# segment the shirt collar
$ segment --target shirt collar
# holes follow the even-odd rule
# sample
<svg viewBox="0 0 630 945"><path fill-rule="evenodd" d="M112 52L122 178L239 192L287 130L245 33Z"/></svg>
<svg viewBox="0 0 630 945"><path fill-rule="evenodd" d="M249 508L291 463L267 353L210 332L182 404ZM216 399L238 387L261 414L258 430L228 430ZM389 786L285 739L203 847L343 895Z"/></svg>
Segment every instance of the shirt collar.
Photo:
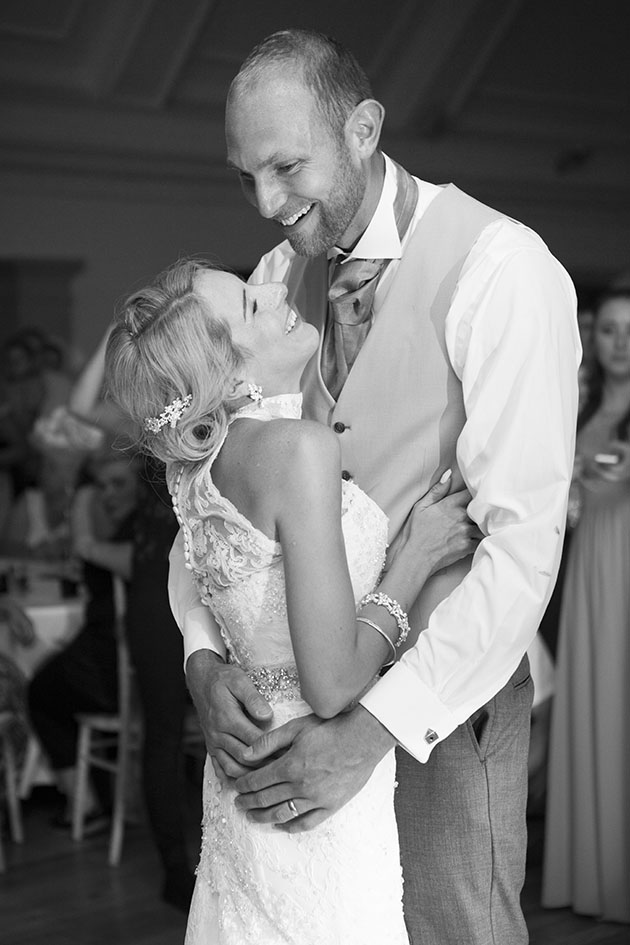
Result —
<svg viewBox="0 0 630 945"><path fill-rule="evenodd" d="M350 254L350 258L375 259L400 259L402 254L400 238L398 232L393 208L396 195L397 184L395 167L387 155L383 154L385 161L385 173L382 191L377 207L367 228ZM335 246L328 251L328 258L332 259L345 251Z"/></svg>

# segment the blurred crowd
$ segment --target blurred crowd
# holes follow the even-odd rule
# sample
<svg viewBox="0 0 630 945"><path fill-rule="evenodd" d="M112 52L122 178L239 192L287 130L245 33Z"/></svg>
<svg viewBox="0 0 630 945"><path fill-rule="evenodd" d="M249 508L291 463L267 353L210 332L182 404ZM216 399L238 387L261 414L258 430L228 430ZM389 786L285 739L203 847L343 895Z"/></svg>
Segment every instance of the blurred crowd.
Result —
<svg viewBox="0 0 630 945"><path fill-rule="evenodd" d="M1 348L0 423L0 555L9 565L0 594L1 617L13 638L26 646L35 634L27 616L17 605L15 591L24 592L19 579L28 573L25 561L50 562L68 594L80 588L85 604L83 623L78 633L25 680L5 654L0 669L0 699L24 717L36 735L54 775L61 802L54 824L70 832L74 796L78 729L76 715L82 712L116 712L117 702L117 652L115 634L114 575L125 580L125 636L143 715L142 787L149 824L163 871L162 899L187 912L194 881L185 834L185 786L182 739L190 703L184 680L182 638L171 616L167 595L168 554L177 528L161 467L142 459L134 445L136 435L105 397L103 356L107 334L80 372L70 371L62 347L37 328L26 328L12 335ZM95 775L85 802L88 832L106 827L111 811L111 786Z"/></svg>

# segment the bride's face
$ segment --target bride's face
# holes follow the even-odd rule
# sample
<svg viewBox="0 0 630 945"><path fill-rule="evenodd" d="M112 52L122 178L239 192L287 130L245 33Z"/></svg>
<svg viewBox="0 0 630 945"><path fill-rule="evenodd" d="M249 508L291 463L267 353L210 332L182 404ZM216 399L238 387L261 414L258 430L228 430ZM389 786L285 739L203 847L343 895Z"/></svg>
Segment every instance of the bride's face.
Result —
<svg viewBox="0 0 630 945"><path fill-rule="evenodd" d="M220 318L229 324L234 343L252 356L248 363L250 379L262 385L266 395L299 389L299 381L304 368L318 346L318 331L291 309L286 301L287 289L283 283L249 285L231 273L204 269L195 278L195 293L206 301L214 317Z"/></svg>

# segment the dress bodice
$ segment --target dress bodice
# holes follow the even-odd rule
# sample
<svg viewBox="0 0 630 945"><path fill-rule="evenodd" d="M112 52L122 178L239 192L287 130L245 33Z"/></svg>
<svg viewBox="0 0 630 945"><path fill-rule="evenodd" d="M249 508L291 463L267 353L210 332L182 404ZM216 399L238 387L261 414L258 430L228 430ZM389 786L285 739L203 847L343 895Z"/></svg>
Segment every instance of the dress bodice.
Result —
<svg viewBox="0 0 630 945"><path fill-rule="evenodd" d="M279 698L300 698L287 614L282 547L278 542L255 527L216 487L212 478L212 464L223 443L199 469L189 470L179 468L169 470L169 484L176 512L183 530L187 561L202 602L210 608L218 623L231 660L248 672L261 692L272 701ZM352 480L342 482L342 527L354 596L357 602L375 586L383 566L387 544L387 516ZM264 399L259 406L248 407L236 414L263 421L300 416L301 395Z"/></svg>

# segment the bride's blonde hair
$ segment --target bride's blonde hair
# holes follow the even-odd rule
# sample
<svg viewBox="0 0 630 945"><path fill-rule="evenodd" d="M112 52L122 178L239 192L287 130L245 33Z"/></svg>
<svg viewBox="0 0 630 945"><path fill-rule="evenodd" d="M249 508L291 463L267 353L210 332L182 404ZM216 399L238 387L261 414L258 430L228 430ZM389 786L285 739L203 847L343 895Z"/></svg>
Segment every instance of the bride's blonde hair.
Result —
<svg viewBox="0 0 630 945"><path fill-rule="evenodd" d="M195 278L201 272L220 268L205 260L184 258L162 273L148 286L132 294L122 305L107 344L105 363L106 382L109 395L141 430L145 448L163 462L198 463L212 452L223 436L231 413L230 402L234 400L235 379L243 372L246 354L233 343L230 328L195 291ZM166 421L156 433L145 428L146 418L158 418L171 403L190 397L190 402L173 427Z"/></svg>

